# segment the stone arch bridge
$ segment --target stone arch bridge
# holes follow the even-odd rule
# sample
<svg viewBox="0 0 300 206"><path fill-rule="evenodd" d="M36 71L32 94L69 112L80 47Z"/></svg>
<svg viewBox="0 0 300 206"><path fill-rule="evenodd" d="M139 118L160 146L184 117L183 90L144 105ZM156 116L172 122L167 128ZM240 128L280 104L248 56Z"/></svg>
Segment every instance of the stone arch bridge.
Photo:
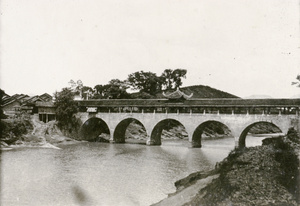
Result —
<svg viewBox="0 0 300 206"><path fill-rule="evenodd" d="M166 120L176 120L184 126L188 134L189 141L191 142L193 147L201 147L201 136L206 125L210 122L218 122L228 127L234 137L236 147L244 147L246 135L253 125L260 123L268 123L280 129L283 134L286 134L289 128L293 127L299 132L300 128L299 121L299 113L300 99L197 99L176 101L172 101L164 99L155 99L147 100L136 99L132 100L88 100L78 101L79 112L77 116L84 123L92 118L99 118L106 124L110 132L110 140L117 143L125 142L125 134L127 126L134 120L138 121L145 127L148 139L147 140L148 145L161 145L161 134Z"/></svg>

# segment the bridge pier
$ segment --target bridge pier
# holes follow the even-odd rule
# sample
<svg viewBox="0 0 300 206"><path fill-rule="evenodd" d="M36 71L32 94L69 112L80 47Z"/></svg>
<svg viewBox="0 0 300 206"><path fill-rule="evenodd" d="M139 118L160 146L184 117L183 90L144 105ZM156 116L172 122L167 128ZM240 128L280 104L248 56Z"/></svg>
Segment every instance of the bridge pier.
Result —
<svg viewBox="0 0 300 206"><path fill-rule="evenodd" d="M189 142L191 143L191 147L196 148L201 148L202 146L201 141L191 141L193 142Z"/></svg>

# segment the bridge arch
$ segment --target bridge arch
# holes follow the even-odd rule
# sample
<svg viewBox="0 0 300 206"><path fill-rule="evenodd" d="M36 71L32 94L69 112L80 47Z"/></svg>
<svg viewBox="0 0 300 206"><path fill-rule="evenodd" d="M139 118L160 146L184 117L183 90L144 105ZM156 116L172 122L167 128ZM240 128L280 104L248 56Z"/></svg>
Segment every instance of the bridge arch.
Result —
<svg viewBox="0 0 300 206"><path fill-rule="evenodd" d="M202 147L202 136L204 132L209 133L211 131L217 134L221 135L225 135L232 134L232 130L225 124L222 122L215 120L209 120L200 124L194 131L192 137L192 146L195 147ZM234 142L234 139L233 140Z"/></svg>
<svg viewBox="0 0 300 206"><path fill-rule="evenodd" d="M104 139L109 139L110 132L109 128L107 124L103 119L96 117L92 117L85 121L81 126L79 133L80 138L84 140L91 141L101 141L101 138L99 138L100 134Z"/></svg>
<svg viewBox="0 0 300 206"><path fill-rule="evenodd" d="M135 118L129 117L128 117L119 122L114 130L113 137L113 141L116 143L125 143L126 135L126 131L131 123L135 123L142 126L142 127L145 131L147 137L147 132L146 128L143 123L139 120ZM146 143L146 140L145 141Z"/></svg>
<svg viewBox="0 0 300 206"><path fill-rule="evenodd" d="M283 133L283 130L278 126L272 122L264 121L259 121L252 123L245 128L241 133L239 137L238 145L240 149L246 147L246 139L247 135L250 131L250 130L256 126L261 125L267 125L272 127L272 131L274 132L268 132L271 133Z"/></svg>
<svg viewBox="0 0 300 206"><path fill-rule="evenodd" d="M175 126L182 125L186 133L186 127L178 120L172 118L168 118L160 121L155 125L151 132L150 141L150 145L161 145L162 143L161 138L163 130L169 130L173 128Z"/></svg>

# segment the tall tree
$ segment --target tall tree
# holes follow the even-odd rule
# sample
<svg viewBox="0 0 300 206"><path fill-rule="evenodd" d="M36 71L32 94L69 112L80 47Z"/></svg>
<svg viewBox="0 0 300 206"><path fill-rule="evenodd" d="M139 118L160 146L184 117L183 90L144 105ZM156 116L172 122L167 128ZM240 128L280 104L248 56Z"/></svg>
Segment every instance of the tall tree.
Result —
<svg viewBox="0 0 300 206"><path fill-rule="evenodd" d="M172 79L173 70L171 69L165 69L161 76L162 78L162 85L166 88L163 88L168 90L173 88L173 77Z"/></svg>
<svg viewBox="0 0 300 206"><path fill-rule="evenodd" d="M93 93L94 93L94 91L91 87L87 86L83 86L81 90L82 90L82 98L87 100L87 99L91 98Z"/></svg>
<svg viewBox="0 0 300 206"><path fill-rule="evenodd" d="M133 88L133 89L138 90L141 92L145 92L152 95L158 92L159 91L161 91L162 85L162 81L161 77L159 77L154 73L150 72L138 71L140 72L136 72L129 75L127 80L129 85Z"/></svg>
<svg viewBox="0 0 300 206"><path fill-rule="evenodd" d="M165 69L161 76L162 81L162 85L163 85L165 89L171 89L180 87L182 84L182 78L186 78L186 76L187 70L183 69L174 69L176 70L169 69Z"/></svg>
<svg viewBox="0 0 300 206"><path fill-rule="evenodd" d="M74 100L74 92L69 88L63 88L61 92L55 92L54 96L55 98L54 104L56 107L56 117L60 127L67 129L67 128L70 129L70 128L74 122L74 116L76 112L77 114L77 105L75 101Z"/></svg>
<svg viewBox="0 0 300 206"><path fill-rule="evenodd" d="M126 82L122 81L118 79L112 79L108 84L104 85L96 85L94 88L95 91L93 99L123 99L128 98L131 96L126 91L128 87Z"/></svg>
<svg viewBox="0 0 300 206"><path fill-rule="evenodd" d="M96 85L94 88L94 93L93 98L95 99L99 99L103 98L104 94L103 95L105 88L104 90L104 86L102 85Z"/></svg>
<svg viewBox="0 0 300 206"><path fill-rule="evenodd" d="M75 82L75 81L71 79L69 82L70 87L68 88L76 94L77 94L81 95L79 96L82 97L82 94L83 84L81 80L77 80L77 82Z"/></svg>

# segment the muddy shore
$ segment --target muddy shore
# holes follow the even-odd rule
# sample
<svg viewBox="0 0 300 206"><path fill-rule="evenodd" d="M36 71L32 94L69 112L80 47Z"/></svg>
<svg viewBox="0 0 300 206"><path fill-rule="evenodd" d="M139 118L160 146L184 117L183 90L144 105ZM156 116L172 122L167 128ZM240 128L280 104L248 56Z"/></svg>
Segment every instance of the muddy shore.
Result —
<svg viewBox="0 0 300 206"><path fill-rule="evenodd" d="M286 137L268 138L265 139L262 146L253 147L233 150L222 162L216 164L215 169L206 173L200 172L194 173L185 178L180 180L175 183L177 190L174 194L170 194L169 197L155 204L155 206L163 206L167 205L178 206L189 206L199 205L208 206L219 205L223 206L232 205L244 206L251 205L299 205L300 201L299 184L300 180L299 175L299 156L300 152L299 137L294 130L290 131Z"/></svg>

